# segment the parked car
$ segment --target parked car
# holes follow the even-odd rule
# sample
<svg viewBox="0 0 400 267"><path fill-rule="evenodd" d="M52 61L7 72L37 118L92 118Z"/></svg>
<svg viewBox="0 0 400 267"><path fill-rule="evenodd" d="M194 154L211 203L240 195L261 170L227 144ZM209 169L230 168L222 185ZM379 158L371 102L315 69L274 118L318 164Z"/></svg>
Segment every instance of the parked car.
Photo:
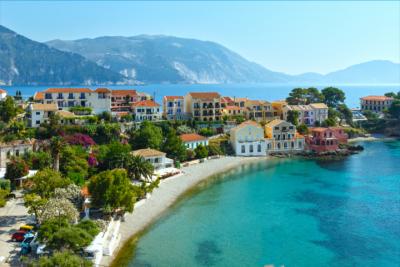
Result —
<svg viewBox="0 0 400 267"><path fill-rule="evenodd" d="M27 231L23 230L20 230L12 234L11 239L12 241L17 242L22 242L25 238L25 234L26 236Z"/></svg>

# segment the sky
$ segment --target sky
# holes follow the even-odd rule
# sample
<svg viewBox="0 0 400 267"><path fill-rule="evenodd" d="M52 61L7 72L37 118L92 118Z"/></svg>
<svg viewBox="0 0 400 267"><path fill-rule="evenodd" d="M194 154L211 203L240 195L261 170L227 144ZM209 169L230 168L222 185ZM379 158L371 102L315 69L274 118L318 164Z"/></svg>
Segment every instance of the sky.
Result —
<svg viewBox="0 0 400 267"><path fill-rule="evenodd" d="M312 1L290 1L286 2L260 1L253 2L229 1L214 2L208 1L199 2L193 1L88 1L84 2L72 1L67 2L59 1L10 1L0 0L0 24L29 38L40 42L56 39L69 40L83 38L92 38L100 36L130 36L142 34L159 34L213 41L221 44L250 60L260 64L269 69L292 74L311 72L327 73L355 64L378 59L400 62L400 1L370 1L362 2L328 1L324 2Z"/></svg>

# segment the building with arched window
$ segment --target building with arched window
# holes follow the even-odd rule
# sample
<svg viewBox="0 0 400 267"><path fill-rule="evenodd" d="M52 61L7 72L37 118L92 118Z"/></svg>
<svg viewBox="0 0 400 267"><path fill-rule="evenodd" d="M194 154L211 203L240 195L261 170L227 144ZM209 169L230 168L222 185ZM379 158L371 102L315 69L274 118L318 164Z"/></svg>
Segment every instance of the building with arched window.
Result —
<svg viewBox="0 0 400 267"><path fill-rule="evenodd" d="M262 156L266 155L266 141L264 138L264 131L262 127L257 123L253 121L247 121L230 130L230 138L231 144L234 150L236 155L241 156Z"/></svg>
<svg viewBox="0 0 400 267"><path fill-rule="evenodd" d="M265 125L265 134L267 145L267 153L278 152L291 152L300 151L304 150L305 140L303 136L298 134L294 125L288 122L279 119L275 119Z"/></svg>

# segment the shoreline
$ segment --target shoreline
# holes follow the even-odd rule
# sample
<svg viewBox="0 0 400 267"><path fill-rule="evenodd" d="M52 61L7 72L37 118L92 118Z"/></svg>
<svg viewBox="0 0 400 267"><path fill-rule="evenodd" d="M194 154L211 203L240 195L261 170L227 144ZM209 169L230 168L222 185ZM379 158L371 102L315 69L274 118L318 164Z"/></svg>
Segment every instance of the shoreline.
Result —
<svg viewBox="0 0 400 267"><path fill-rule="evenodd" d="M121 239L119 244L112 256L103 256L101 262L100 266L109 266L115 264L115 261L122 256L124 252L121 249L125 247L133 248L136 243L137 235L144 231L159 218L182 196L201 182L213 176L244 165L260 161L266 160L270 157L223 157L216 159L211 159L201 163L182 168L183 174L176 177L172 177L161 181L159 187L154 190L146 201L135 207L134 212L125 214L125 221L121 223L120 229Z"/></svg>
<svg viewBox="0 0 400 267"><path fill-rule="evenodd" d="M348 138L348 143L360 142L367 141L387 141L396 140L398 139L394 137L378 136L371 136L367 137L357 137L349 139Z"/></svg>

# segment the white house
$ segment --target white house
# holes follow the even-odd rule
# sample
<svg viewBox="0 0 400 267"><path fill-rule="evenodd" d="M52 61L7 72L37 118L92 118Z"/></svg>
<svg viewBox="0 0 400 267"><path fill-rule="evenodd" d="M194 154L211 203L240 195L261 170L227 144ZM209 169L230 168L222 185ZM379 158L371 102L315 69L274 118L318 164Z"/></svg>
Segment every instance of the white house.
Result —
<svg viewBox="0 0 400 267"><path fill-rule="evenodd" d="M292 152L304 150L305 144L305 138L297 133L296 128L293 124L279 119L275 119L265 125L265 134L267 142L267 153L276 152Z"/></svg>
<svg viewBox="0 0 400 267"><path fill-rule="evenodd" d="M257 123L253 121L247 121L230 130L230 138L231 144L234 150L236 155L241 156L262 156L266 155L266 143L264 137L264 131L262 127Z"/></svg>
<svg viewBox="0 0 400 267"><path fill-rule="evenodd" d="M88 88L50 88L42 92L36 92L34 96L34 100L41 103L46 104L57 104L59 110L68 110L73 107L90 107L93 113L97 114L106 111L111 111L111 90L104 88L99 88L95 90L92 90Z"/></svg>
<svg viewBox="0 0 400 267"><path fill-rule="evenodd" d="M160 105L154 101L152 100L143 100L132 104L132 109L135 116L135 121L141 122L144 121L157 121L161 119Z"/></svg>
<svg viewBox="0 0 400 267"><path fill-rule="evenodd" d="M180 135L180 138L186 147L188 149L192 149L192 150L197 148L197 146L201 144L201 145L206 146L209 144L208 140L206 137L199 135L195 133L191 133L187 134L184 134Z"/></svg>
<svg viewBox="0 0 400 267"><path fill-rule="evenodd" d="M148 148L146 149L142 149L136 150L131 152L132 155L137 156L141 156L152 164L155 170L166 168L173 167L173 160L166 157L166 153L154 149Z"/></svg>
<svg viewBox="0 0 400 267"><path fill-rule="evenodd" d="M5 168L7 163L9 162L12 156L20 156L33 150L34 145L35 141L34 139L28 139L26 140L16 140L11 142L5 143L0 143L0 168Z"/></svg>
<svg viewBox="0 0 400 267"><path fill-rule="evenodd" d="M28 116L29 125L30 127L34 127L34 128L38 127L43 123L48 122L50 115L55 113L58 109L57 104L54 103L48 104L33 103L29 105L28 109L30 113L29 118Z"/></svg>
<svg viewBox="0 0 400 267"><path fill-rule="evenodd" d="M7 91L6 91L2 89L0 89L0 101L4 100L7 96Z"/></svg>

